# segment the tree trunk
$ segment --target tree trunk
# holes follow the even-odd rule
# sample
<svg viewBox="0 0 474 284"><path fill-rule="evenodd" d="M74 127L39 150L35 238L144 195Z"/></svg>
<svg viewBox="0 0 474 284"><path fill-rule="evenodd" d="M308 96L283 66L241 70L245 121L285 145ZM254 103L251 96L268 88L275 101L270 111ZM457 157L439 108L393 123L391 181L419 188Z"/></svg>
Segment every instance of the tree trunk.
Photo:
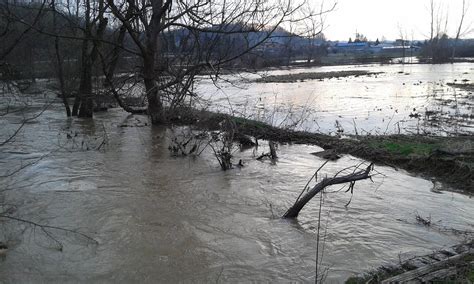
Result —
<svg viewBox="0 0 474 284"><path fill-rule="evenodd" d="M102 64L105 76L105 80L104 87L107 87L113 95L119 106L126 111L130 113L137 114L141 114L146 113L146 108L136 108L126 105L115 88L113 80L115 72L118 62L121 50L120 48L123 44L126 32L126 28L123 24L119 31L119 34L116 41L111 55L111 59L108 66L102 56ZM128 9L126 18L131 17L132 13L132 9Z"/></svg>
<svg viewBox="0 0 474 284"><path fill-rule="evenodd" d="M57 29L56 12L55 1L53 0L51 4L53 11L53 22L55 30L56 35L54 44L55 48L55 52L57 63L57 70L60 86L60 90L63 103L64 106L66 111L67 117L71 117L71 111L67 98L65 87L64 77L63 66L63 60L60 53L59 38Z"/></svg>
<svg viewBox="0 0 474 284"><path fill-rule="evenodd" d="M278 158L277 154L276 149L275 143L273 141L269 141L270 155L271 159L274 160Z"/></svg>
<svg viewBox="0 0 474 284"><path fill-rule="evenodd" d="M72 116L78 116L82 103L83 93L84 93L86 88L85 85L87 84L85 81L87 76L86 71L86 67L84 67L88 64L86 59L87 55L86 55L88 48L88 40L84 39L83 42L82 53L81 58L82 56L81 71L81 76L79 88L77 93L76 93L72 111Z"/></svg>
<svg viewBox="0 0 474 284"><path fill-rule="evenodd" d="M92 117L92 106L89 111L89 106L93 103L91 101L92 83L92 65L90 60L89 47L89 40L85 38L82 43L82 49L81 72L81 76L79 88L78 93L76 94L72 115L82 117ZM87 38L87 31L86 36Z"/></svg>
<svg viewBox="0 0 474 284"><path fill-rule="evenodd" d="M144 62L143 61L144 67L143 68L145 86L148 103L148 113L153 124L161 124L164 120L164 111L156 80L157 76L156 71L157 67L156 65L157 55L160 55L161 51L159 39L160 28L161 22L161 18L164 14L163 7L163 0L157 0L152 2L152 9L153 13L149 24L146 28L146 42L144 50L146 54L142 54Z"/></svg>
<svg viewBox="0 0 474 284"><path fill-rule="evenodd" d="M161 124L164 120L164 116L162 103L158 93L156 79L155 69L154 56L144 57L144 80L146 92L148 103L148 113L150 117L153 124Z"/></svg>
<svg viewBox="0 0 474 284"><path fill-rule="evenodd" d="M65 88L64 75L62 63L62 60L59 49L59 39L57 36L55 39L55 48L57 60L58 68L57 66L58 70L57 70L60 83L60 89L62 101L66 111L67 117L71 117L71 111L67 98Z"/></svg>
<svg viewBox="0 0 474 284"><path fill-rule="evenodd" d="M93 105L92 82L92 63L90 58L86 58L85 63L82 67L83 71L82 74L83 78L81 80L81 84L79 92L81 100L80 105L78 117L82 117L93 118Z"/></svg>
<svg viewBox="0 0 474 284"><path fill-rule="evenodd" d="M92 49L89 53L89 46L88 39L84 39L85 45L83 47L82 76L80 90L79 94L81 98L79 112L79 117L87 117L92 118L93 116L94 98L92 84L92 72L93 64L96 62L101 44L101 40L107 25L107 19L103 17L104 9L104 0L99 0L99 23L92 44ZM92 37L92 26L86 22L86 31L85 33L87 37ZM90 5L88 0L86 5Z"/></svg>
<svg viewBox="0 0 474 284"><path fill-rule="evenodd" d="M87 91L92 89L91 85L92 81L90 77L88 80L89 75L91 78L92 70L89 54L89 40L91 36L91 11L90 0L84 0L85 8L85 12L84 17L85 23L84 32L82 41L81 58L81 76L79 90L76 95L73 107L72 115L75 116L86 117L92 117L92 114L88 116L86 106L82 106L85 101L85 97L88 96ZM87 85L90 84L90 89Z"/></svg>

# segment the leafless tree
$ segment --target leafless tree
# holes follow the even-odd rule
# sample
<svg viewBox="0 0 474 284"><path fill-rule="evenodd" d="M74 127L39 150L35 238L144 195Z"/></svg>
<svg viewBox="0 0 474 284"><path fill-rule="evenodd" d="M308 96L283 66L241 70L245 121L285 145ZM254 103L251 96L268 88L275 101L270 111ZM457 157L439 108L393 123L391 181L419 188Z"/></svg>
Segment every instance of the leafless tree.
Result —
<svg viewBox="0 0 474 284"><path fill-rule="evenodd" d="M469 11L470 5L466 0L463 0L462 3L461 18L460 16L459 24L456 30L456 34L452 52L452 56L451 60L453 61L456 53L456 48L460 37L470 32L470 25L473 23L468 23L466 27L465 24L465 18Z"/></svg>
<svg viewBox="0 0 474 284"><path fill-rule="evenodd" d="M0 47L0 62L5 60L5 59L33 29L32 26L36 25L42 16L46 4L46 0L42 1L35 9L27 9L24 5L18 4L15 2L5 0L0 2L0 37L2 40L2 44ZM20 20L27 21L31 24L27 27L18 25L18 17L17 12L21 12Z"/></svg>
<svg viewBox="0 0 474 284"><path fill-rule="evenodd" d="M75 100L72 111L72 115L77 115L80 117L92 117L93 113L93 96L92 79L93 67L97 60L103 36L107 26L108 20L104 15L106 9L104 0L84 0L84 14L83 35L81 53L81 76L79 88Z"/></svg>
<svg viewBox="0 0 474 284"><path fill-rule="evenodd" d="M284 0L269 2L258 0L222 0L218 1L200 0L182 0L178 1L162 0L135 1L131 0L116 1L107 0L110 9L116 19L120 22L135 45L136 53L141 62L141 74L145 88L149 114L153 123L160 123L166 119L166 112L172 111L174 107L194 96L192 89L195 76L205 73L217 78L221 69L225 66L229 66L244 55L256 50L260 45L272 37L273 33L278 27L303 21L307 16L297 12L306 2Z"/></svg>
<svg viewBox="0 0 474 284"><path fill-rule="evenodd" d="M403 59L402 60L402 64L405 64L406 50L406 44L408 36L407 37L406 30L403 29L401 25L400 24L398 28L399 30L399 36L401 40L402 46L402 55Z"/></svg>
<svg viewBox="0 0 474 284"><path fill-rule="evenodd" d="M430 14L430 39L428 43L429 45L429 56L433 63L442 62L446 61L451 56L448 53L448 15L447 10L444 9L442 5L438 3L434 0L430 0L429 12Z"/></svg>
<svg viewBox="0 0 474 284"><path fill-rule="evenodd" d="M310 2L306 4L304 12L308 15L303 22L305 27L302 35L307 38L308 42L308 56L307 60L309 64L313 60L315 48L315 44L316 40L324 38L323 32L325 28L326 18L327 14L336 9L337 5L337 1L332 2L329 6L326 6L327 3L325 1L321 1L318 8L314 3Z"/></svg>

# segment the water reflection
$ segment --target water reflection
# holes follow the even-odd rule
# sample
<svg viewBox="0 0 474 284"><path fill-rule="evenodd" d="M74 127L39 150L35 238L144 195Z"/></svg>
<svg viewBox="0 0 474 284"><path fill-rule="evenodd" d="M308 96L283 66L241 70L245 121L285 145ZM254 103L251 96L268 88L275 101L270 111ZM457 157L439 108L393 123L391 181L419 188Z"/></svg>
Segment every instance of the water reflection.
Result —
<svg viewBox="0 0 474 284"><path fill-rule="evenodd" d="M254 83L251 81L259 76L255 74L248 74L226 77L234 84L222 84L217 87L207 80L202 80L198 87L198 92L209 99L212 109L260 119L275 125L290 126L297 125L299 129L333 134L336 130L336 119L345 133L374 134L399 133L427 133L441 135L452 133L472 133L474 125L473 94L447 85L449 83L474 82L474 74L469 71L473 67L472 63L430 65L426 64L402 65L374 65L317 67L306 69L276 70L258 73L261 75L272 75L307 72L324 72L348 70L364 70L384 73L379 75L318 80L290 83ZM242 75L247 79L248 83L242 82Z"/></svg>

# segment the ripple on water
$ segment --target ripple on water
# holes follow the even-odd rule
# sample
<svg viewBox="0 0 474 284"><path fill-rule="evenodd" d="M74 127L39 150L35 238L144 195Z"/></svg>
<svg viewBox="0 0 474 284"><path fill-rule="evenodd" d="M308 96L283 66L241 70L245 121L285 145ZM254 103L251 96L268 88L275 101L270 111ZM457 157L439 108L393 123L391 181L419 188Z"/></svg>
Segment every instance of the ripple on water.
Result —
<svg viewBox="0 0 474 284"><path fill-rule="evenodd" d="M246 167L225 172L221 171L210 150L198 158L174 158L169 155L167 136L163 129L147 127L124 129L117 127L113 122L126 119L127 115L116 110L98 116L97 121L105 124L111 143L105 151L58 151L17 175L0 183L16 189L6 192L9 203L19 204L18 213L23 217L52 225L78 229L100 241L96 247L73 235L58 235L64 245L63 252L51 250L51 244L38 233L10 234L20 238L0 267L0 273L6 282L51 281L92 281L151 282L155 280L166 282L207 282L217 280L231 282L272 282L313 281L319 199L310 202L296 221L278 219L293 202L309 178L324 161L308 153L319 151L320 147L299 145L279 147L279 160L273 164L268 161L255 161L253 151L235 152L236 158L245 160ZM386 177L357 183L349 207L350 192L325 193L322 211L323 217L321 235L325 236L323 264L331 267L327 281L340 282L352 274L374 267L385 261L397 260L400 252L425 253L461 241L459 236L418 225L414 215L429 216L441 225L473 230L474 204L469 197L455 193L433 194L431 182L390 168L375 166ZM48 128L36 123L26 134L39 139L27 139L25 146L42 153L51 148L58 129L90 126L56 119ZM329 162L322 172L329 175L362 161L350 156L345 156L337 162ZM59 106L56 114L50 113L42 119L47 123L50 118L61 115ZM18 154L4 152L7 160ZM10 166L6 163L0 163L2 172ZM263 142L257 153L266 150Z"/></svg>

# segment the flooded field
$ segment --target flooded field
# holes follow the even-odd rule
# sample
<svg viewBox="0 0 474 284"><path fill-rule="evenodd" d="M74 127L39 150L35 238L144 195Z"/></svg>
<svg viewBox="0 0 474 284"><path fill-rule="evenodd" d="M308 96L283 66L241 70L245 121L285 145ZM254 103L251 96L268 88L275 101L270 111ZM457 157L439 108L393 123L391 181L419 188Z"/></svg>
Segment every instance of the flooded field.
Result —
<svg viewBox="0 0 474 284"><path fill-rule="evenodd" d="M472 92L448 86L447 83L474 83L474 63L458 63L457 64L371 65L319 67L311 68L272 71L224 76L229 82L214 84L208 80L202 81L197 87L197 92L207 98L211 109L257 119L279 126L283 126L315 132L330 133L340 132L352 134L388 134L392 133L449 135L474 133L474 96ZM262 76L314 72L350 71L351 70L363 70L371 72L383 72L375 75L302 81L291 83L255 83L256 79Z"/></svg>
<svg viewBox="0 0 474 284"><path fill-rule="evenodd" d="M13 211L14 216L43 224L77 230L97 240L97 244L75 234L49 229L50 233L61 245L45 235L40 228L13 221L0 222L0 240L9 246L6 258L0 260L0 281L9 283L28 282L217 282L314 282L317 219L319 208L318 197L309 203L295 222L279 218L294 201L308 179L324 161L308 153L321 149L315 146L280 145L277 163L255 161L255 154L267 149L236 151L235 157L244 161L245 167L223 172L208 148L200 157L173 158L168 149L170 130L150 126L146 117L129 115L118 109L98 114L94 121L66 119L59 102L53 104L36 120L26 124L13 143L2 146L0 154L0 201ZM356 184L351 204L345 207L351 196L332 187L324 196L322 222L325 233L323 266L328 268L327 282L342 282L348 277L387 262L398 261L400 254L424 254L462 241L466 236L454 233L451 229L474 231L474 203L470 197L453 192L438 192L444 187L438 184L435 189L432 182L392 168L377 166L377 170L386 175ZM320 116L327 119L329 128L336 112L348 119L355 114L362 120L368 109L375 108L359 97L370 79L371 93L386 96L381 105L384 111L374 111L367 121L378 121L389 105L408 111L403 106L409 103L409 96L414 96L412 106L426 105L426 93L405 92L402 86L385 93L388 77L353 79L338 99L329 86L344 86L345 79L300 83L313 86L319 108L328 110ZM306 102L307 92L296 88L300 82L291 87L274 84L281 91L277 97L282 102ZM345 156L337 162L329 162L323 171L329 175L361 161L353 157ZM3 136L13 131L24 112L2 117ZM271 92L259 89L269 87L259 84L234 99L244 100L254 92ZM422 226L416 220L417 215L431 218L436 227ZM274 97L270 93L260 93L265 104ZM8 177L12 171L31 162L30 166ZM39 104L25 115L32 115L42 109ZM406 85L416 90L430 88L410 85L408 75ZM353 104L345 105L337 102L348 102L351 96L356 96ZM350 94L349 88L359 89L359 94ZM437 72L431 82L440 80ZM322 99L324 95L332 92L333 96Z"/></svg>

